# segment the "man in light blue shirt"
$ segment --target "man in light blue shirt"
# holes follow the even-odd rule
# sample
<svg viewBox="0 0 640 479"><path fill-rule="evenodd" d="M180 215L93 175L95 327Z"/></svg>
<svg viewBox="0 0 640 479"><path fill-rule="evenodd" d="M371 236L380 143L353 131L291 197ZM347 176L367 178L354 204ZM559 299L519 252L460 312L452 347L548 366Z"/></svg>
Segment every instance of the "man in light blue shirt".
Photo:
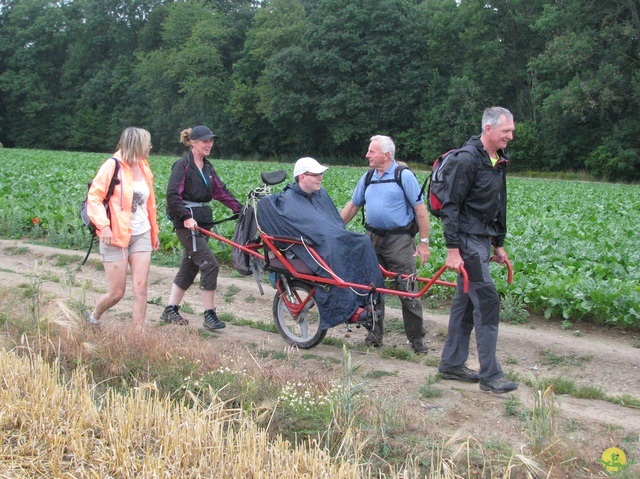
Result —
<svg viewBox="0 0 640 479"><path fill-rule="evenodd" d="M422 197L419 197L420 187L414 175L407 169L400 172L400 185L395 179L395 173L399 165L395 160L395 145L389 136L376 135L371 138L366 157L373 171L368 187L366 184L367 172L360 178L351 200L342 210L341 217L346 224L353 219L359 209L366 203L365 217L367 233L374 243L378 260L385 269L398 273L417 274L416 257L423 263L429 259L429 222L428 213ZM412 298L402 298L402 312L405 332L415 352L419 354L427 353L427 349L423 339L425 335L421 300ZM383 344L383 322L380 318L373 331L369 332L365 342L377 348ZM417 248L415 238L414 217L420 237Z"/></svg>

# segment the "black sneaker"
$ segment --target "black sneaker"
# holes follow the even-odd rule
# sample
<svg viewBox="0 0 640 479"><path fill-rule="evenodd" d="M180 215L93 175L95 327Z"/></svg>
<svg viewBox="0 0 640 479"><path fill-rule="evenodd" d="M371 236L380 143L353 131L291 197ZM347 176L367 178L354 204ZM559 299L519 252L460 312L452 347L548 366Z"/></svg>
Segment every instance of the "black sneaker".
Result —
<svg viewBox="0 0 640 479"><path fill-rule="evenodd" d="M370 347L379 348L383 346L383 342L382 339L378 339L374 336L372 334L368 334L364 341L365 345Z"/></svg>
<svg viewBox="0 0 640 479"><path fill-rule="evenodd" d="M479 377L478 373L464 366L453 369L444 371L439 371L439 372L443 379L452 380L456 380L464 382L475 383L479 382Z"/></svg>
<svg viewBox="0 0 640 479"><path fill-rule="evenodd" d="M179 306L170 305L166 307L160 317L161 321L171 324L184 325L188 325L189 321L185 318L182 317L179 313Z"/></svg>
<svg viewBox="0 0 640 479"><path fill-rule="evenodd" d="M215 310L206 310L204 314L204 320L203 327L209 330L215 330L225 328L226 324L218 318Z"/></svg>
<svg viewBox="0 0 640 479"><path fill-rule="evenodd" d="M410 342L413 349L416 354L427 354L428 352L428 348L427 346L422 339L416 339Z"/></svg>
<svg viewBox="0 0 640 479"><path fill-rule="evenodd" d="M517 390L518 384L514 382L509 380L505 377L502 377L488 381L481 381L479 386L480 390L485 391L490 391L494 393L499 394Z"/></svg>

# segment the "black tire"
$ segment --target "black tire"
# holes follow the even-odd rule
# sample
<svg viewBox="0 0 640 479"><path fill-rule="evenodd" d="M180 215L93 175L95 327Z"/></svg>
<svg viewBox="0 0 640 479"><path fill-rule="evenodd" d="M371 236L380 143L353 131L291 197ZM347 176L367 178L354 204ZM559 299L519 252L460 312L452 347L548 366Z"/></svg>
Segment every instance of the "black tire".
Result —
<svg viewBox="0 0 640 479"><path fill-rule="evenodd" d="M328 330L320 328L320 316L314 299L312 298L299 315L297 321L287 307L285 301L279 292L276 292L273 303L273 315L275 324L280 334L287 343L302 349L308 349L317 345L323 340ZM300 281L289 280L290 289L296 298L296 302L301 303L309 296L312 288L309 284Z"/></svg>

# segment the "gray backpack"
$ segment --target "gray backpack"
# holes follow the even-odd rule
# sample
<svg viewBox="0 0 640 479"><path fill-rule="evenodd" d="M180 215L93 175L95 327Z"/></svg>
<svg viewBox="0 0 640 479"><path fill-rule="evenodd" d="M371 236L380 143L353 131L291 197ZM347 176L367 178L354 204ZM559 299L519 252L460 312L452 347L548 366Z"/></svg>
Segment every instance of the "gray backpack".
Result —
<svg viewBox="0 0 640 479"><path fill-rule="evenodd" d="M245 246L252 244L257 244L259 241L255 211L252 205L248 204L240 211L233 235L232 241L240 245ZM241 274L247 276L253 274L256 268L255 261L259 259L245 252L238 248L232 248L232 262L235 269Z"/></svg>

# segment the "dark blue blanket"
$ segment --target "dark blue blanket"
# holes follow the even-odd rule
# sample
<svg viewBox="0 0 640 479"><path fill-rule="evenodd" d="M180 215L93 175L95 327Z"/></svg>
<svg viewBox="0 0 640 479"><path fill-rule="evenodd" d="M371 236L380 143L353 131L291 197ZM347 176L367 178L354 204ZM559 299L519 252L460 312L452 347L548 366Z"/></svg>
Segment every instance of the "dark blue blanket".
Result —
<svg viewBox="0 0 640 479"><path fill-rule="evenodd" d="M324 188L310 195L301 190L297 183L292 183L282 192L267 196L258 202L257 215L259 227L268 235L303 238L312 242L314 248L338 277L348 282L365 285L383 286L383 279L372 242L367 236L347 230L332 200ZM332 286L326 289L317 287L315 297L321 320L321 328L326 329L348 321L357 309L367 305L368 297L365 291ZM316 274L329 279L329 274L321 268L302 245L294 245L290 250Z"/></svg>

